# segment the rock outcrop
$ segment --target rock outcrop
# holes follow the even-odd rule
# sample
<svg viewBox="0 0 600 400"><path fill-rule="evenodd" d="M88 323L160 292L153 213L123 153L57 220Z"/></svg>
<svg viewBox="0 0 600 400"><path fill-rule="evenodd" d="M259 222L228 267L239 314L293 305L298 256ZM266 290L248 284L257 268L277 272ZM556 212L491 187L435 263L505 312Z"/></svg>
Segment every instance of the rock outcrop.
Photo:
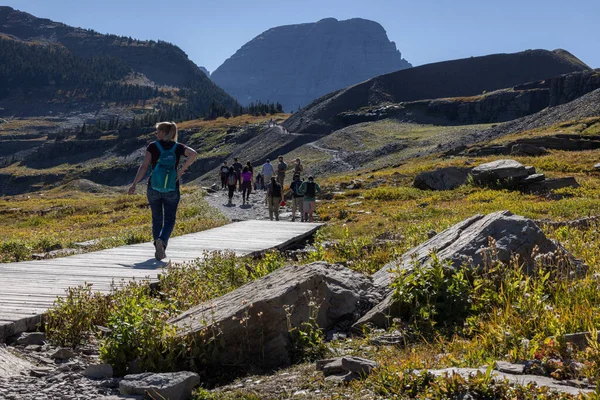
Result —
<svg viewBox="0 0 600 400"><path fill-rule="evenodd" d="M513 155L532 156L539 156L547 154L547 150L576 151L595 150L600 149L600 136L572 134L558 134L549 136L527 137L515 140L506 144L498 145L492 145L474 146L462 152L462 155L467 156Z"/></svg>
<svg viewBox="0 0 600 400"><path fill-rule="evenodd" d="M414 187L424 190L451 190L460 186L466 182L471 168L465 168L449 167L447 168L443 168L432 171L420 173L415 179L413 183Z"/></svg>
<svg viewBox="0 0 600 400"><path fill-rule="evenodd" d="M376 362L371 360L358 357L348 356L341 357L319 360L316 363L316 370L323 372L326 381L342 383L346 383L359 378L368 376L375 368L379 368L379 364Z"/></svg>
<svg viewBox="0 0 600 400"><path fill-rule="evenodd" d="M336 92L329 93L293 115L284 125L291 132L329 133L344 126L342 120L337 116L341 113L384 103L398 103L429 99L455 98L461 96L478 96L485 92L509 88L528 82L537 82L551 77L578 71L590 71L590 68L573 56L563 51L529 50L524 52L509 54L498 54L429 64L380 76Z"/></svg>
<svg viewBox="0 0 600 400"><path fill-rule="evenodd" d="M328 93L363 81L376 76L411 67L409 63L403 59L394 42L390 42L383 27L375 22L357 18L339 22L333 18L327 18L315 23L311 23L276 27L264 32L246 44L214 71L210 78L244 105L258 101L265 102L269 101L281 103L285 110L293 111Z"/></svg>
<svg viewBox="0 0 600 400"><path fill-rule="evenodd" d="M526 168L520 163L514 160L504 159L482 164L476 167L471 171L471 175L476 183L492 183L500 180L515 179L519 179L524 178L530 175Z"/></svg>
<svg viewBox="0 0 600 400"><path fill-rule="evenodd" d="M413 183L414 187L424 190L452 190L465 183L470 175L475 185L497 187L509 189L517 189L525 192L536 193L541 193L565 187L580 187L574 177L566 177L549 179L543 174L537 173L534 166L525 166L515 160L507 159L502 159L482 164L474 168L463 168L449 167L421 173L417 175ZM537 154L546 150L532 145L519 145L513 145L510 151L528 155Z"/></svg>
<svg viewBox="0 0 600 400"><path fill-rule="evenodd" d="M224 345L219 349L215 363L226 364L246 363L250 361L272 367L286 365L292 360L289 351L291 341L288 326L297 327L309 320L311 310L318 310L315 323L322 329L327 330L339 326L348 327L366 311L383 298L369 278L340 265L332 265L320 262L302 266L290 266L282 268L256 281L249 283L234 291L221 297L195 307L169 321L177 327L180 335L202 335L206 332L219 332L218 342Z"/></svg>
<svg viewBox="0 0 600 400"><path fill-rule="evenodd" d="M536 173L535 168L531 166L524 166L520 163L514 160L508 159L499 160L482 164L472 169L470 173L475 183L484 186L504 187L510 189L517 189L525 192L536 193L542 193L561 188L572 187L576 188L580 186L574 177L567 177L547 179L544 174Z"/></svg>
<svg viewBox="0 0 600 400"><path fill-rule="evenodd" d="M397 261L388 264L372 276L375 284L388 293L386 299L370 310L354 325L354 329L360 330L364 324L369 323L378 326L385 326L389 323L387 316L393 308L393 294L389 286L392 281L392 271L412 268L415 263L425 266L431 262L431 252L435 249L440 260L449 260L453 266L457 267L463 264L475 267L484 265L484 260L489 259L489 237L493 238L496 242L497 259L502 262L508 263L512 255L518 255L525 268L529 269L533 265L532 252L537 247L539 254L554 253L558 251L564 251L558 245L546 237L540 228L532 221L526 218L515 215L508 211L501 211L486 215L477 215L463 221L449 228L418 246L408 251Z"/></svg>
<svg viewBox="0 0 600 400"><path fill-rule="evenodd" d="M185 400L191 398L192 391L200 382L200 378L198 374L191 372L176 372L174 373L146 373L130 375L126 375L119 383L119 387L121 395L146 396L151 398L175 400Z"/></svg>
<svg viewBox="0 0 600 400"><path fill-rule="evenodd" d="M393 104L377 105L340 113L337 117L340 123L344 126L390 118L427 124L431 123L440 124L478 124L510 121L536 113L546 108L564 104L600 88L600 70L585 70L557 76L551 78L473 96L468 96L421 100Z"/></svg>
<svg viewBox="0 0 600 400"><path fill-rule="evenodd" d="M498 125L482 131L478 132L471 137L464 137L466 141L482 143L507 135L542 128L550 127L557 124L594 117L600 116L600 87L570 102L556 106L547 108L537 113ZM600 70L595 70L598 74Z"/></svg>

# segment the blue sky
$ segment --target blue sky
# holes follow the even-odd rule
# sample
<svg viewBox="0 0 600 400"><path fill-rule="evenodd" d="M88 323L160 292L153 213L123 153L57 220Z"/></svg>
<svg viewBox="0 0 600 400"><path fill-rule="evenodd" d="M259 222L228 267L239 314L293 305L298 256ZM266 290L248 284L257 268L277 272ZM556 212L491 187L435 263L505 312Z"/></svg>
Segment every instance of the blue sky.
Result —
<svg viewBox="0 0 600 400"><path fill-rule="evenodd" d="M494 53L513 52L536 48L554 49L561 48L568 50L592 67L600 68L600 50L597 25L600 14L600 0L557 1L553 0L411 0L269 0L172 0L166 1L147 0L3 0L2 4L42 17L72 25L141 39L166 40L181 47L195 63L213 71L245 43L269 28L276 26L317 21L330 16L341 20L358 17L379 21L405 58L415 66L432 62Z"/></svg>

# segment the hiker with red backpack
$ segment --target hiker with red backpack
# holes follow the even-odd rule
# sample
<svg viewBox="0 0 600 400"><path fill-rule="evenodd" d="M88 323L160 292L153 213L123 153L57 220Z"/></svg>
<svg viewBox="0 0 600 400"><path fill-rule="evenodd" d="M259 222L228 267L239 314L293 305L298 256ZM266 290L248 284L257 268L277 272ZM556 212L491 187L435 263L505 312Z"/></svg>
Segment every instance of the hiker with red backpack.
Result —
<svg viewBox="0 0 600 400"><path fill-rule="evenodd" d="M282 199L282 187L277 181L275 177L271 177L270 183L267 186L266 201L268 206L269 216L270 220L273 220L273 216L275 216L276 221L279 221L279 211L280 203Z"/></svg>
<svg viewBox="0 0 600 400"><path fill-rule="evenodd" d="M151 165L151 172L147 188L147 196L152 216L152 232L155 249L155 259L160 260L165 259L168 242L175 225L177 208L180 200L180 189L181 177L197 157L197 153L194 149L177 142L178 136L177 125L173 122L161 122L156 124L156 140L148 145L143 161L128 192L131 195L135 193L137 183L143 179ZM187 157L182 167L178 169L181 156Z"/></svg>

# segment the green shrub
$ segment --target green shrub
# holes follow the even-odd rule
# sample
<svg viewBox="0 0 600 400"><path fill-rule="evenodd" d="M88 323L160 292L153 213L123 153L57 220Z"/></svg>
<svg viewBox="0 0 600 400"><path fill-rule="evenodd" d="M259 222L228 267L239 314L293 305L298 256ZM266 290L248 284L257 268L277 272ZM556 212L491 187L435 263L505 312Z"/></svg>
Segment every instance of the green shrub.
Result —
<svg viewBox="0 0 600 400"><path fill-rule="evenodd" d="M514 385L505 380L496 379L492 375L492 365L484 372L480 372L468 377L464 377L458 374L447 374L437 377L427 372L416 373L415 371L407 370L398 372L384 367L369 377L369 382L377 394L386 398L443 400L450 399L480 399L484 400L503 399L513 399L532 400L541 399L562 400L579 398L579 396L553 391L545 387L539 387L535 384L521 385Z"/></svg>
<svg viewBox="0 0 600 400"><path fill-rule="evenodd" d="M97 326L101 326L105 324L110 308L110 298L98 292L93 292L91 283L85 285L67 289L67 293L66 297L57 299L53 308L48 311L45 320L45 327L48 339L57 345L62 346L76 347L83 343L87 342L97 331Z"/></svg>
<svg viewBox="0 0 600 400"><path fill-rule="evenodd" d="M168 265L166 273L161 275L159 285L162 295L174 304L175 309L183 311L209 300L223 295L251 281L262 277L284 265L286 260L276 251L266 253L261 257L257 258L249 257L239 258L232 252L207 252L202 259L180 265Z"/></svg>
<svg viewBox="0 0 600 400"><path fill-rule="evenodd" d="M427 192L415 188L409 187L381 187L377 188L364 192L364 198L368 200L372 199L375 200L384 200L388 201L393 200L414 200L422 198L427 196Z"/></svg>
<svg viewBox="0 0 600 400"><path fill-rule="evenodd" d="M118 291L113 294L111 311L105 326L112 332L101 341L100 354L102 360L112 365L116 374L120 376L127 372L128 363L136 359L140 367L145 371L172 370L178 366L171 359L167 359L167 344L175 339L175 329L166 322L175 310L170 304L162 302L159 298L153 297L147 282L130 283L125 290Z"/></svg>
<svg viewBox="0 0 600 400"><path fill-rule="evenodd" d="M5 241L0 243L0 262L14 262L23 261L29 259L31 255L32 248L30 244L24 241L16 239Z"/></svg>
<svg viewBox="0 0 600 400"><path fill-rule="evenodd" d="M312 361L323 358L327 351L327 347L325 343L325 337L317 322L320 306L317 299L313 296L310 290L305 295L308 305L308 321L302 321L299 326L293 326L291 321L294 310L293 306L285 305L284 308L286 314L287 328L291 343L291 347L289 350L293 362Z"/></svg>
<svg viewBox="0 0 600 400"><path fill-rule="evenodd" d="M436 328L453 330L456 326L461 324L470 313L472 288L467 276L466 267L453 268L449 261L443 262L432 252L430 265L422 266L415 262L410 269L397 271L397 276L392 284L394 291L394 298L397 303L401 318L408 321L421 333L433 333Z"/></svg>

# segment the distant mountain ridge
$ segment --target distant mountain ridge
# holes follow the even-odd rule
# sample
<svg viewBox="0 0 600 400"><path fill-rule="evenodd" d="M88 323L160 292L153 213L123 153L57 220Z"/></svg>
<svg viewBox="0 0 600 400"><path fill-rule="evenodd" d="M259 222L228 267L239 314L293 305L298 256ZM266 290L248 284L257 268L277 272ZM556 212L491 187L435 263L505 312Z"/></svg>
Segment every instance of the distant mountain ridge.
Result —
<svg viewBox="0 0 600 400"><path fill-rule="evenodd" d="M457 97L462 96L472 96L525 83L538 81L568 73L580 71L591 71L590 67L565 50L529 50L517 53L489 55L434 63L386 74L323 96L293 115L284 124L290 132L306 132L323 134L331 132L343 126L342 122L338 117L341 113L379 104L407 102L419 100Z"/></svg>
<svg viewBox="0 0 600 400"><path fill-rule="evenodd" d="M330 17L314 23L280 26L267 30L243 46L212 73L211 79L245 106L254 101L265 101L280 102L286 110L294 110L333 90L337 90L379 75L411 67L410 63L403 59L394 42L389 41L384 28L376 22L358 18L342 21Z"/></svg>
<svg viewBox="0 0 600 400"><path fill-rule="evenodd" d="M65 74L77 75L77 64L93 64L96 58L119 60L115 64L128 67L129 71L119 70L119 78L124 79L128 73L142 74L150 81L159 86L165 86L187 90L182 95L190 107L199 112L208 110L213 102L229 109L240 107L236 101L219 88L206 76L206 72L194 64L180 48L167 42L144 41L113 35L106 35L90 30L72 27L58 22L40 18L8 7L0 6L0 34L4 41L4 47L9 48L13 57L19 58L25 64L34 64L37 60L27 60L28 53L26 46L54 49L55 56L64 59L65 63L58 60L54 69L58 76L62 65ZM45 69L46 65L33 65L39 72L35 79L44 78L43 74L50 75L46 82L39 82L34 89L30 83L28 89L44 90L56 88L57 82ZM18 70L18 65L12 59L4 58L0 61L0 70L11 71ZM0 81L0 93L3 88ZM110 77L116 77L111 72ZM70 82L63 82L68 86Z"/></svg>

